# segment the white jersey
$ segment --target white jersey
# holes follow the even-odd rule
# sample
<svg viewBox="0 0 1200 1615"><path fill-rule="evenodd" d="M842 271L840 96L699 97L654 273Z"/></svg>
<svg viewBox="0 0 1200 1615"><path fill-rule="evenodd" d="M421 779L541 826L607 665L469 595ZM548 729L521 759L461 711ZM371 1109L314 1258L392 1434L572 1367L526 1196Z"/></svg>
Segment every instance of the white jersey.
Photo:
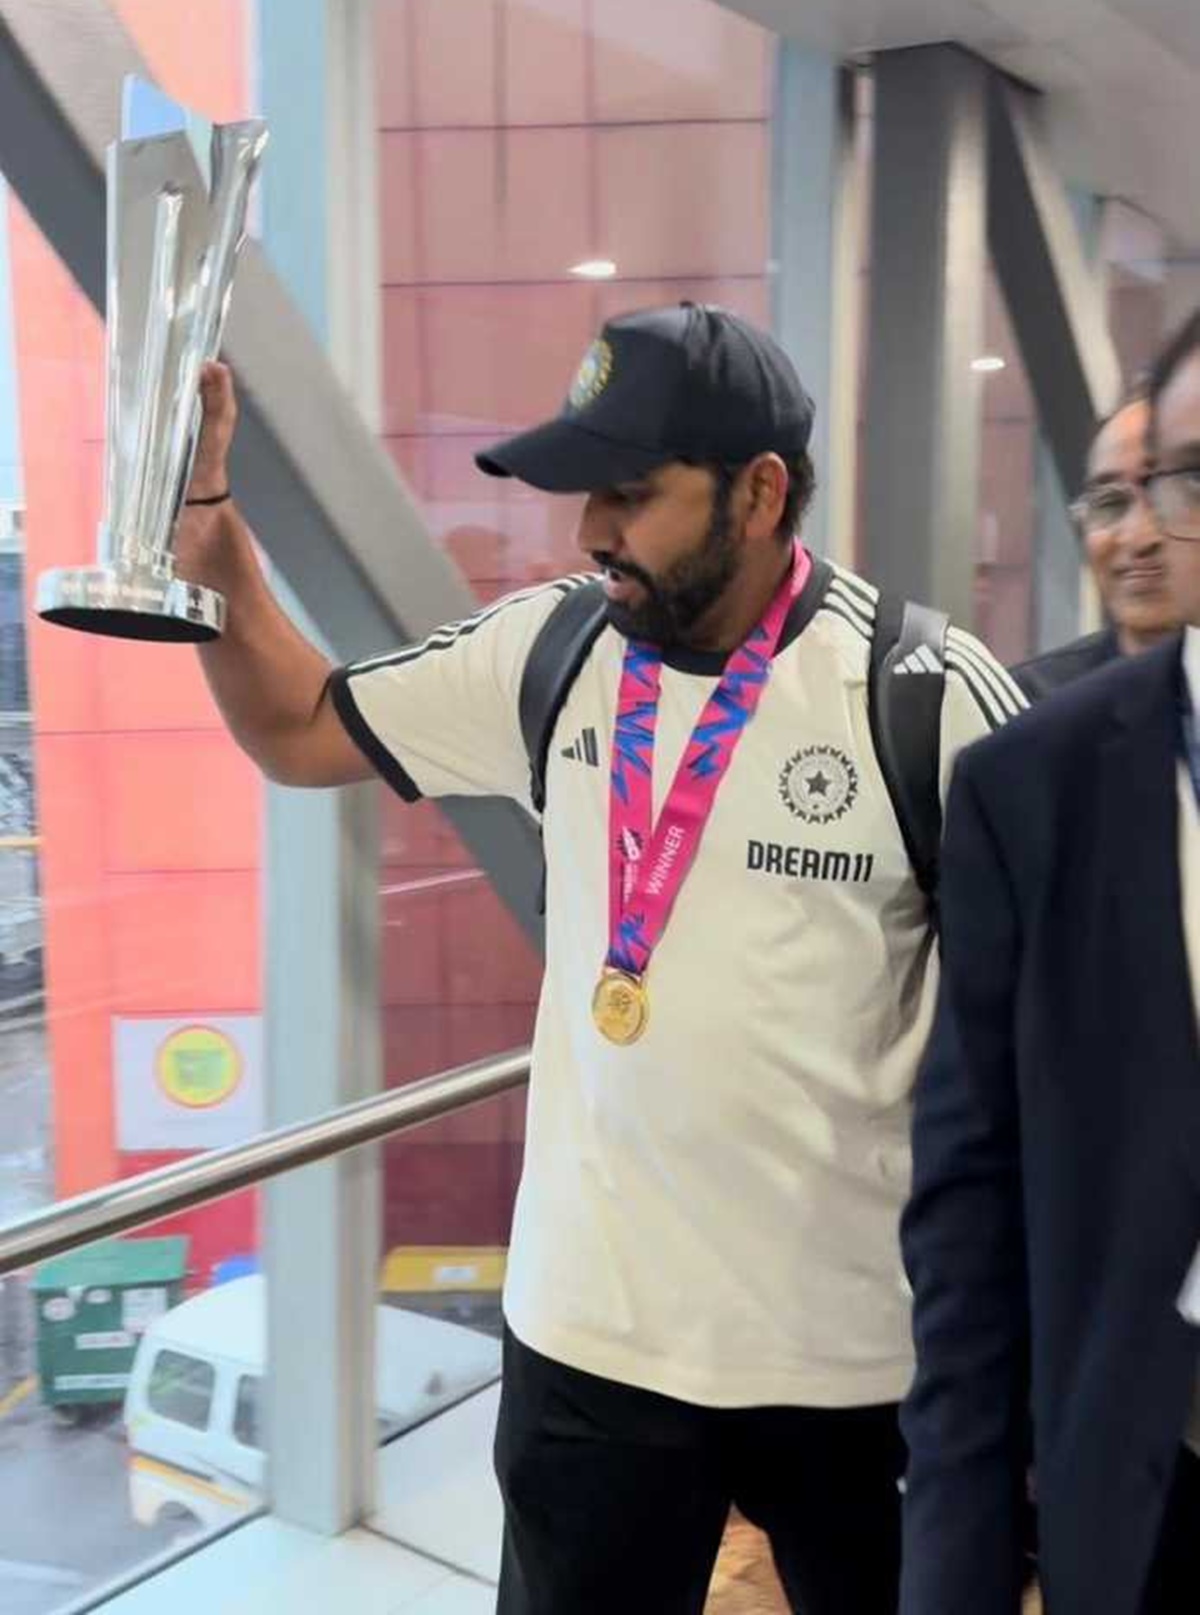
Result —
<svg viewBox="0 0 1200 1615"><path fill-rule="evenodd" d="M868 655L877 591L820 560L791 611L764 694L723 778L698 851L646 973L651 1019L639 1043L613 1047L595 1030L589 1005L608 947L609 759L625 640L606 626L567 696L549 753L543 830L547 868L546 968L535 1033L526 1148L505 1291L506 1318L518 1338L542 1354L588 1372L704 1405L858 1405L896 1400L907 1390L912 1364L908 1292L899 1254L898 1218L910 1184L910 1091L931 1018L935 946L871 740L867 704ZM348 730L403 795L504 794L529 806L529 765L517 716L521 673L538 630L576 578L519 594L402 652L341 670L333 695ZM1025 705L1010 677L972 636L950 629L942 726L943 786L956 752ZM720 674L721 657L679 652L664 664L652 784L657 815L693 727Z"/></svg>

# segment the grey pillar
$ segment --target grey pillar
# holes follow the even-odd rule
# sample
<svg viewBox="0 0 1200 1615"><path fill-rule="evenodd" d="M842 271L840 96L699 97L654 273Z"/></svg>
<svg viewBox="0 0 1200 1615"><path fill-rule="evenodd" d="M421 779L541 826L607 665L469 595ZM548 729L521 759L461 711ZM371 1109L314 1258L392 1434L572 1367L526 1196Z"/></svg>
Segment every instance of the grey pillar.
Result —
<svg viewBox="0 0 1200 1615"><path fill-rule="evenodd" d="M375 1471L375 1319L381 1204L378 1148L369 1147L337 1160L304 1168L269 1184L265 1195L269 1325L270 1501L276 1516L311 1530L333 1535L364 1519L371 1509ZM379 895L377 867L379 787L368 784L337 793L274 793L268 812L266 938L267 1057L272 1125L299 1120L379 1091L382 1067L378 969Z"/></svg>
<svg viewBox="0 0 1200 1615"><path fill-rule="evenodd" d="M777 45L773 129L772 186L772 319L774 334L791 356L817 405L812 451L819 493L805 524L805 539L813 549L848 564L852 563L856 449L859 243L857 237L857 167L855 159L855 76L838 61L783 38Z"/></svg>
<svg viewBox="0 0 1200 1615"><path fill-rule="evenodd" d="M985 264L986 67L955 47L937 46L882 54L875 66L875 154L872 199L872 256L867 345L865 549L867 575L880 586L934 603L968 626L973 618L972 590L978 503L980 377L970 368L982 341Z"/></svg>

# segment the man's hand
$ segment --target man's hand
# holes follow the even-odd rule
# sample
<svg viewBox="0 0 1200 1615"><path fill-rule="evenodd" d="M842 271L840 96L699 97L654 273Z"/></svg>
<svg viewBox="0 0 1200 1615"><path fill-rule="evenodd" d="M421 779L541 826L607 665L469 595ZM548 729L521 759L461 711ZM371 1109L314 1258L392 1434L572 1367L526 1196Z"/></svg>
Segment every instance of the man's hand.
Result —
<svg viewBox="0 0 1200 1615"><path fill-rule="evenodd" d="M202 426L186 498L207 498L224 492L229 488L227 460L237 421L237 405L231 372L225 364L215 361L205 364L201 372L200 395L202 406Z"/></svg>

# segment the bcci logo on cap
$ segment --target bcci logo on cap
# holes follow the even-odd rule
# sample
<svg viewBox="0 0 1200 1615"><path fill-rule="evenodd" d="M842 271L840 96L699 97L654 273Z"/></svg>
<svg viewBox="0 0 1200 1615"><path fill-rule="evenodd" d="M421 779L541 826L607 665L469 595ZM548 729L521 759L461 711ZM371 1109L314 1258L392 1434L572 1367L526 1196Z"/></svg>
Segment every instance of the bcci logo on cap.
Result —
<svg viewBox="0 0 1200 1615"><path fill-rule="evenodd" d="M810 746L796 753L784 764L779 781L779 794L792 813L808 824L824 824L839 819L852 808L858 793L858 777L854 762L838 749L827 746Z"/></svg>
<svg viewBox="0 0 1200 1615"><path fill-rule="evenodd" d="M607 385L612 373L614 358L613 351L609 343L603 339L596 339L589 348L579 368L568 395L571 407L580 411L598 398Z"/></svg>

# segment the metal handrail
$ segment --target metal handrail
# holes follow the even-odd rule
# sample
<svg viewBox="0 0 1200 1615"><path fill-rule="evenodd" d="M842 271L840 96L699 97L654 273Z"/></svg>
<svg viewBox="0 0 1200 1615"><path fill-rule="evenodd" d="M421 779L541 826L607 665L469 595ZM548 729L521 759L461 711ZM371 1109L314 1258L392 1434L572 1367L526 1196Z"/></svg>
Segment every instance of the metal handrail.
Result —
<svg viewBox="0 0 1200 1615"><path fill-rule="evenodd" d="M309 1121L269 1131L244 1144L220 1149L54 1204L0 1228L0 1277L74 1248L177 1213L314 1162L324 1160L450 1114L521 1085L529 1075L529 1050L522 1049L443 1073L329 1112Z"/></svg>

